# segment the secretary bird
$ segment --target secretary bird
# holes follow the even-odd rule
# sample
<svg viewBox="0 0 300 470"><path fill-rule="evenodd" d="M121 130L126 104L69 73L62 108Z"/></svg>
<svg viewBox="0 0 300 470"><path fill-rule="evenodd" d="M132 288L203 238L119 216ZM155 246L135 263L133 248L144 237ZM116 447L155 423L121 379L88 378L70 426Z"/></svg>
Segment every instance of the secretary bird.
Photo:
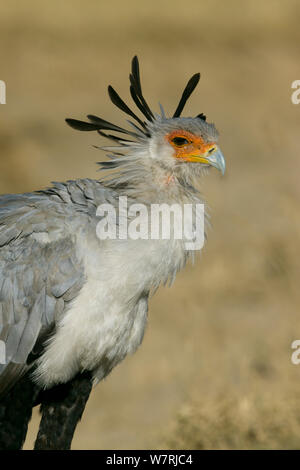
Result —
<svg viewBox="0 0 300 470"><path fill-rule="evenodd" d="M82 179L53 184L50 188L30 193L1 195L0 200L0 339L5 346L5 359L0 366L0 449L19 449L23 446L33 406L41 404L42 417L34 449L69 449L76 426L82 415L92 387L109 374L112 369L141 344L146 326L149 294L161 284L173 279L194 251L186 248L184 239L167 238L147 239L125 237L101 239L96 233L100 218L96 209L104 203L114 208L118 216L114 224L120 226L124 215L118 212L120 197L125 196L132 203L142 204L147 208L154 204L204 204L204 200L196 188L199 178L212 166L225 173L225 160L218 146L218 134L214 125L207 122L204 113L193 117L180 117L186 102L198 83L201 74L195 74L188 82L173 116L168 118L160 105L160 115L152 112L142 93L138 59L133 57L130 78L130 93L143 118L138 117L124 102L112 87L108 86L108 93L114 105L134 119L136 123L129 121L130 130L120 127L93 115L87 115L89 122L65 119L72 128L82 131L94 131L113 142L110 147L100 147L108 152L109 160L99 164L103 172L100 180Z"/></svg>

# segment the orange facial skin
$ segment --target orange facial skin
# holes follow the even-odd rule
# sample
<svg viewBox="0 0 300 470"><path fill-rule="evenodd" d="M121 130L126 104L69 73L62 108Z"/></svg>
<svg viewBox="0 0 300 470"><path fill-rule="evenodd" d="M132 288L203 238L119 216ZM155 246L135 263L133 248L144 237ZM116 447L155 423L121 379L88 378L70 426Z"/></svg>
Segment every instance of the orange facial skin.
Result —
<svg viewBox="0 0 300 470"><path fill-rule="evenodd" d="M181 130L177 130L179 131L174 131L166 136L168 141L175 151L174 157L185 161L192 162L197 162L208 163L206 157L208 156L216 150L216 143L212 142L206 143L202 138L191 133L187 131Z"/></svg>

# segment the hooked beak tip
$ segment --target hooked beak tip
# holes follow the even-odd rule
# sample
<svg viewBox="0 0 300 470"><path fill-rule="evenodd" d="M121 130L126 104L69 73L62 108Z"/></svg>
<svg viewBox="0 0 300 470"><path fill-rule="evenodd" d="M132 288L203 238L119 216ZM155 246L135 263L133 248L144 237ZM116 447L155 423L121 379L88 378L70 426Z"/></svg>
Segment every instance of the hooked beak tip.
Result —
<svg viewBox="0 0 300 470"><path fill-rule="evenodd" d="M225 159L220 149L217 149L211 156L207 157L207 159L210 165L216 168L221 171L222 175L226 174L225 173L226 166Z"/></svg>

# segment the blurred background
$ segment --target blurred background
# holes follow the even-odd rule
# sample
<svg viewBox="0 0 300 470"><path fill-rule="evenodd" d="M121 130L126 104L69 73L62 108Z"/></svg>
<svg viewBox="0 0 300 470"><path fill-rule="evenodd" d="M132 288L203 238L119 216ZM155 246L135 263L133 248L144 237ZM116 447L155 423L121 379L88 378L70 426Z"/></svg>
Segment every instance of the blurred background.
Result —
<svg viewBox="0 0 300 470"><path fill-rule="evenodd" d="M300 77L300 34L299 23L300 5L298 1L184 0L142 2L137 0L109 2L74 0L44 2L11 0L0 5L0 77L7 85L7 105L0 105L0 193L29 191L47 186L53 181L98 176L95 162L105 157L91 146L102 144L99 136L75 132L64 124L65 117L83 118L90 112L122 125L126 119L109 101L106 89L110 83L129 101L128 77L131 59L136 53L140 59L144 94L156 111L159 100L172 114L186 82L194 72L202 73L200 85L185 109L185 115L204 113L215 123L221 135L220 144L227 162L225 178L213 171L202 181L202 190L211 208L212 226L207 245L195 263L179 274L172 288L161 288L150 303L149 322L144 341L138 352L115 369L110 376L93 391L73 442L73 449L212 448L300 448L300 367L291 363L291 342L300 338L299 237L300 106L291 103L291 83ZM25 448L32 448L40 416L35 408Z"/></svg>

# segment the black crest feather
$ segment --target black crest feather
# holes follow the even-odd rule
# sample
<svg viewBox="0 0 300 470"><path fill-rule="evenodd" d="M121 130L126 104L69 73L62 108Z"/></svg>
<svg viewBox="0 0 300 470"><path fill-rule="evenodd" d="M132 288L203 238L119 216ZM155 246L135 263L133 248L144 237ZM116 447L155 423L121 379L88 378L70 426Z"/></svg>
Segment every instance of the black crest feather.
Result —
<svg viewBox="0 0 300 470"><path fill-rule="evenodd" d="M128 133L129 131L111 123L98 117L99 116L91 115L87 115L88 119L95 125L98 126L97 130L105 129L106 130L111 130L116 131L122 133Z"/></svg>
<svg viewBox="0 0 300 470"><path fill-rule="evenodd" d="M84 131L92 131L97 130L100 128L97 125L82 121L69 118L67 118L66 121L69 126L77 130Z"/></svg>
<svg viewBox="0 0 300 470"><path fill-rule="evenodd" d="M205 115L202 113L201 113L195 117L202 119L204 121L206 121L206 115Z"/></svg>
<svg viewBox="0 0 300 470"><path fill-rule="evenodd" d="M121 98L114 88L109 85L108 90L109 96L113 104L117 106L121 110L133 118L141 128L131 122L131 125L138 131L127 130L111 123L95 115L87 115L90 122L86 122L74 119L67 118L66 121L68 125L77 130L84 131L96 131L102 136L119 143L131 142L135 138L140 138L141 134L150 138L150 133L147 124L134 113ZM133 56L130 78L130 91L132 99L137 107L148 121L153 121L155 117L144 97L142 91L140 76L139 62L137 56ZM201 74L197 73L190 78L183 92L180 100L173 117L179 117L187 101L197 85ZM102 131L111 130L118 133L129 135L129 140L123 138L117 135L108 134ZM205 121L207 117L202 113L196 117Z"/></svg>
<svg viewBox="0 0 300 470"><path fill-rule="evenodd" d="M143 96L142 91L141 85L139 68L139 64L137 56L134 56L132 63L132 72L129 77L131 85L130 88L131 95L135 103L140 110L149 121L152 121L154 118L154 116L146 101Z"/></svg>
<svg viewBox="0 0 300 470"><path fill-rule="evenodd" d="M110 86L108 88L108 92L111 100L113 104L114 104L120 109L132 117L146 130L146 126L144 122L130 109L120 97L116 91Z"/></svg>
<svg viewBox="0 0 300 470"><path fill-rule="evenodd" d="M69 126L77 130L84 131L97 131L100 133L101 130L112 130L121 133L129 135L134 137L138 137L138 134L115 125L96 116L92 115L87 116L91 122L86 122L78 120L67 118L66 121ZM117 136L109 135L109 138L115 138L115 140L125 140ZM103 135L107 135L103 133Z"/></svg>
<svg viewBox="0 0 300 470"><path fill-rule="evenodd" d="M182 111L187 101L197 85L200 79L200 73L195 73L188 82L184 90L181 98L174 114L173 117L180 117Z"/></svg>

